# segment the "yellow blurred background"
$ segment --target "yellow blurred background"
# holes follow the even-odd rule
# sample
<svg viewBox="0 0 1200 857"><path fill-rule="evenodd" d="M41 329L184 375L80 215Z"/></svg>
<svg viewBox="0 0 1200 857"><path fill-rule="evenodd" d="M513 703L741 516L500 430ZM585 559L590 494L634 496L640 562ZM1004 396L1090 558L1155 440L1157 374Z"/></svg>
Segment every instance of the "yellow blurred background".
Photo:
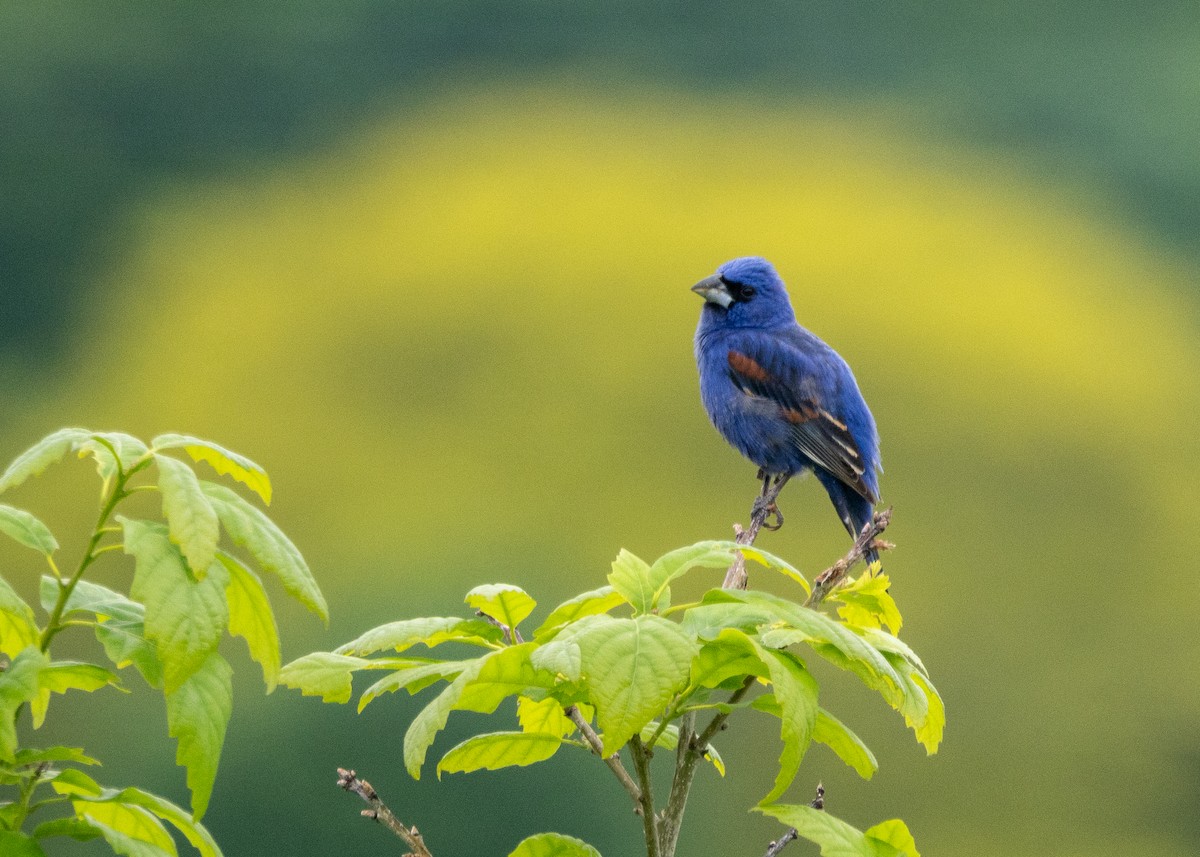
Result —
<svg viewBox="0 0 1200 857"><path fill-rule="evenodd" d="M859 731L882 764L866 784L820 747L806 758L792 798L824 779L831 811L859 826L901 816L926 855L1196 854L1200 745L1195 565L1200 351L1196 322L1198 255L1125 204L1106 183L930 121L930 105L880 91L766 97L747 84L709 91L665 81L614 87L584 74L492 74L458 70L428 84L420 102L381 102L316 145L160 175L111 214L96 263L84 268L43 344L34 312L0 367L8 405L0 421L0 457L6 460L59 425L208 436L264 464L277 488L272 514L299 545L331 602L331 629L279 601L285 660L336 645L383 620L458 612L466 589L498 580L522 585L545 607L601 583L619 547L649 558L687 542L724 536L748 514L755 474L710 428L700 406L690 342L700 304L687 288L731 256L766 255L787 280L799 319L850 361L881 428L884 500L896 508L889 565L908 640L923 656L948 705L943 750L927 759L898 719L845 675L823 675L823 702ZM584 838L609 856L638 853L640 835L621 793L586 755L514 772L408 780L399 759L403 730L424 699L387 698L360 715L282 690L263 698L255 668L235 646L235 711L207 824L230 856L391 848L333 785L336 765L358 768L407 822L419 825L437 854L505 854L525 834L552 829ZM720 744L730 775L701 774L681 853L761 853L778 828L745 810L767 790L779 747L776 728L747 714ZM141 694L65 702L51 714L48 739L82 743L105 761L104 782L141 784L187 802L157 699ZM848 544L821 488L812 481L791 485L781 498L788 525L760 542L813 575ZM4 499L44 516L71 554L93 512L89 467L69 462ZM18 548L0 544L0 570L29 596L38 572ZM441 740L450 748L473 721L466 714ZM122 564L113 557L101 574L120 581Z"/></svg>

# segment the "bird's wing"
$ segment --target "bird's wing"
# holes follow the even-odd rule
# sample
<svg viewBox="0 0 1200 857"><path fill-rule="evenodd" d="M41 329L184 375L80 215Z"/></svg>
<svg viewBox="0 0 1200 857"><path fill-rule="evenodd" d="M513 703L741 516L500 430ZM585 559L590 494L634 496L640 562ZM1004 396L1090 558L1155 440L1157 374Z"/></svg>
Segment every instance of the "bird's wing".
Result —
<svg viewBox="0 0 1200 857"><path fill-rule="evenodd" d="M730 344L727 354L728 370L733 383L744 393L772 401L779 407L781 417L791 424L791 434L796 447L815 463L872 503L878 502L877 494L863 478L871 464L865 460L859 445L839 414L841 409L830 391L833 367L822 360L823 355L807 355L789 343L779 341L761 342L746 337Z"/></svg>

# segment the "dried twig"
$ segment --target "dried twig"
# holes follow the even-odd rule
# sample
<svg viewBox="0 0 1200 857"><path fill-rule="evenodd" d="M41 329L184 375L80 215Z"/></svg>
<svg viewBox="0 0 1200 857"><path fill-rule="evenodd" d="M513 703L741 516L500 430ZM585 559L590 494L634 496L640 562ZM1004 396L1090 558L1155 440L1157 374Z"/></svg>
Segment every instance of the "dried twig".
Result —
<svg viewBox="0 0 1200 857"><path fill-rule="evenodd" d="M564 711L575 724L594 753L601 758L614 774L634 801L635 810L638 814L642 814L642 795L641 790L628 773L618 755L605 756L603 752L603 746L599 737L576 706L572 705Z"/></svg>
<svg viewBox="0 0 1200 857"><path fill-rule="evenodd" d="M884 551L892 549L894 544L878 538L891 522L892 506L873 515L872 520L865 525L848 553L834 564L816 577L812 592L805 602L805 607L816 607L837 587L848 572L856 563L865 559L865 554L871 550Z"/></svg>
<svg viewBox="0 0 1200 857"><path fill-rule="evenodd" d="M769 477L764 477L763 491L756 500L752 510L750 528L743 530L740 524L734 523L735 541L740 545L749 546L753 544L760 530L771 515L776 514L781 525L782 519L774 503L787 480L777 478L772 485ZM745 568L745 557L738 551L734 562L727 571L722 587L726 589L747 589L748 577Z"/></svg>
<svg viewBox="0 0 1200 857"><path fill-rule="evenodd" d="M338 785L345 790L356 794L369 805L369 809L361 811L363 816L374 820L384 825L404 841L412 852L404 857L432 857L416 827L410 828L403 824L379 797L376 791L367 781L360 779L354 771L338 768Z"/></svg>
<svg viewBox="0 0 1200 857"><path fill-rule="evenodd" d="M794 828L790 828L781 838L770 843L767 851L764 857L777 857L788 843L798 838L798 831ZM819 810L824 810L824 798L825 790L822 783L818 783L814 799L810 802L810 806Z"/></svg>

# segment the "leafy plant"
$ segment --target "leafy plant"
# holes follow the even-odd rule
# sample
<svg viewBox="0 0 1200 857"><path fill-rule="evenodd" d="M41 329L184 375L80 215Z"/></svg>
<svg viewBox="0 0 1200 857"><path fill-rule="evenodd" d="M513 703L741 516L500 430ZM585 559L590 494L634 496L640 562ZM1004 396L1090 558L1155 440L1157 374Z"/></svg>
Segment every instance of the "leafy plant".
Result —
<svg viewBox="0 0 1200 857"><path fill-rule="evenodd" d="M40 624L32 607L0 576L0 654L10 659L0 674L0 789L11 796L0 805L0 852L25 857L41 855L40 841L56 836L105 840L115 852L140 857L169 857L178 851L163 822L172 826L205 857L221 853L200 821L209 802L232 705L231 666L216 649L225 633L244 638L252 658L260 664L268 692L275 687L281 662L276 622L257 570L276 576L286 591L327 622L326 602L296 547L259 508L228 487L201 479L180 453L240 482L269 504L272 490L266 471L250 460L210 442L185 435L165 434L146 443L127 434L67 428L48 436L17 458L0 477L0 493L13 489L72 452L94 459L101 481L99 516L76 568L65 575L54 560L59 544L46 525L27 511L0 504L0 532L44 556L51 572L40 580L40 604L47 618ZM22 741L17 727L26 709L35 731L45 721L52 693L93 692L110 685L125 690L120 671L131 667L165 696L168 733L177 740L177 762L186 768L192 812L138 788L106 789L79 768L99 764L80 749L60 746L35 749ZM67 629L85 629L94 634L109 665L54 660L51 645ZM133 557L133 574L126 594L84 578L101 556L118 551ZM163 521L116 515L121 504L142 491L160 494ZM222 533L242 557L223 545Z"/></svg>
<svg viewBox="0 0 1200 857"><path fill-rule="evenodd" d="M884 574L844 577L853 560L843 561L818 579L815 590L797 570L779 558L739 543L710 541L675 550L650 563L624 550L616 557L606 586L577 595L554 608L525 638L521 629L537 607L534 599L519 587L499 583L475 588L464 599L475 615L401 620L370 630L332 652L312 653L284 666L279 682L330 702L349 702L355 672L383 672L359 697L359 710L385 695L403 690L412 695L437 685L441 689L407 727L403 753L409 774L419 779L431 746L455 710L494 714L506 700L515 699L515 724L466 739L440 756L436 774L530 765L579 748L601 757L629 794L642 821L647 857L673 857L695 768L705 760L724 775L724 763L712 741L732 715L777 719L783 746L774 780L756 809L780 819L833 855L920 857L904 822L893 819L862 832L809 806L778 803L793 782L811 742L824 743L865 779L878 767L874 755L850 728L820 705L820 688L805 659L820 658L855 676L901 714L930 754L938 749L944 725L944 706L919 657L896 636L902 621ZM729 568L739 553L788 577L805 591L804 604L758 590L711 589L697 602L673 606L671 584L694 568ZM540 834L524 841L509 857L598 855L591 846L558 834ZM666 802L656 802L651 783L651 761L668 750L675 770ZM370 787L349 771L342 771L342 786L363 796L379 820L395 819ZM445 660L428 653L448 641L476 649L475 656ZM388 823L420 857L430 853L414 829ZM824 601L837 605L837 616L820 609Z"/></svg>

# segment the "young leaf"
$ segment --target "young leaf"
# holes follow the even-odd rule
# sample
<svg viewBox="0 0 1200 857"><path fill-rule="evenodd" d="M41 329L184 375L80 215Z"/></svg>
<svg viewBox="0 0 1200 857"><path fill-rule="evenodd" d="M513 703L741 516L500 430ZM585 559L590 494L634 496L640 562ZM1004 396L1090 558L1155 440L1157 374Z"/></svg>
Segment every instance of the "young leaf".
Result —
<svg viewBox="0 0 1200 857"><path fill-rule="evenodd" d="M619 605L626 603L626 599L611 586L607 586L594 590L585 592L566 601L556 607L534 633L534 639L540 639L564 625L584 616L607 613Z"/></svg>
<svg viewBox="0 0 1200 857"><path fill-rule="evenodd" d="M102 479L109 480L117 474L118 466L127 473L135 463L146 455L148 451L144 443L137 438L121 432L92 432L89 437L76 445L80 457L89 454L94 458L98 472ZM116 449L116 459L112 454Z"/></svg>
<svg viewBox="0 0 1200 857"><path fill-rule="evenodd" d="M358 638L337 648L334 652L341 654L365 656L389 649L400 652L419 644L432 648L444 642L461 642L493 649L502 640L503 632L483 619L466 619L455 617L430 617L391 622L366 632Z"/></svg>
<svg viewBox="0 0 1200 857"><path fill-rule="evenodd" d="M142 808L110 802L91 802L84 800L77 800L72 803L78 816L85 819L103 832L105 829L116 832L139 844L150 845L159 852L174 856L178 854L174 841L159 820ZM135 846L134 853L154 853Z"/></svg>
<svg viewBox="0 0 1200 857"><path fill-rule="evenodd" d="M655 716L688 681L691 661L700 646L676 624L653 615L644 615L631 619L617 619L605 616L566 630L555 642L575 642L581 650L582 673L597 711L597 723L603 733L604 755L613 754Z"/></svg>
<svg viewBox="0 0 1200 857"><path fill-rule="evenodd" d="M444 772L451 773L476 771L481 769L492 770L514 766L525 766L546 760L553 756L562 744L562 737L542 732L498 732L473 737L461 743L447 752L437 766L438 778Z"/></svg>
<svg viewBox="0 0 1200 857"><path fill-rule="evenodd" d="M0 675L0 762L13 762L17 746L17 739L14 720L17 711L22 704L33 699L37 693L39 672L47 665L47 657L35 646L30 646L20 652Z"/></svg>
<svg viewBox="0 0 1200 857"><path fill-rule="evenodd" d="M745 634L738 630L726 628L713 639L703 644L691 665L690 683L698 687L715 688L731 678L749 675L767 676L767 668L753 647L749 645Z"/></svg>
<svg viewBox="0 0 1200 857"><path fill-rule="evenodd" d="M124 832L92 819L83 819L103 837L114 853L131 857L177 857L177 852L165 850L157 845L136 838Z"/></svg>
<svg viewBox="0 0 1200 857"><path fill-rule="evenodd" d="M286 687L298 689L306 696L320 696L324 702L347 703L351 697L353 671L370 667L371 660L334 653L315 652L304 656L282 667L278 676L278 682Z"/></svg>
<svg viewBox="0 0 1200 857"><path fill-rule="evenodd" d="M249 459L212 442L189 436L177 434L164 434L152 440L151 445L154 450L182 448L196 461L208 463L218 474L228 475L245 485L259 495L265 504L270 505L272 492L270 481L265 470Z"/></svg>
<svg viewBox="0 0 1200 857"><path fill-rule="evenodd" d="M807 748L812 740L818 709L818 684L796 657L787 652L765 648L750 640L768 671L774 696L780 707L781 736L784 746L779 762L780 769L771 792L763 799L763 803L770 802L785 792L794 779Z"/></svg>
<svg viewBox="0 0 1200 857"><path fill-rule="evenodd" d="M555 833L544 833L525 838L508 857L601 857L600 853L594 848L580 840Z"/></svg>
<svg viewBox="0 0 1200 857"><path fill-rule="evenodd" d="M655 598L660 597L670 583L695 567L727 569L735 559L737 552L741 552L745 558L779 571L802 585L806 593L811 591L809 584L800 572L783 560L758 548L743 546L731 541L705 541L669 552L655 561L648 574L655 589Z"/></svg>
<svg viewBox="0 0 1200 857"><path fill-rule="evenodd" d="M73 689L91 692L110 684L120 687L120 682L117 676L108 670L93 664L63 661L49 663L40 670L38 678L39 686L38 694L31 701L31 711L34 728L38 729L43 724L52 692L62 694Z"/></svg>
<svg viewBox="0 0 1200 857"><path fill-rule="evenodd" d="M278 576L286 591L298 600L328 624L328 608L323 595L298 549L264 513L231 489L212 483L201 481L201 488L212 503L224 528L234 542L249 552L264 570Z"/></svg>
<svg viewBox="0 0 1200 857"><path fill-rule="evenodd" d="M187 768L187 784L192 793L193 817L197 820L203 817L210 798L232 705L231 667L217 652L213 651L196 671L174 691L166 693L168 728L169 734L178 740L176 763Z"/></svg>
<svg viewBox="0 0 1200 857"><path fill-rule="evenodd" d="M155 455L154 459L159 471L158 485L162 496L163 513L168 522L170 538L178 547L197 577L203 577L215 557L219 535L218 517L215 510L201 489L199 479L188 465L167 456Z"/></svg>
<svg viewBox="0 0 1200 857"><path fill-rule="evenodd" d="M211 835L204 827L193 819L190 814L175 804L163 798L134 787L130 787L120 790L106 789L96 794L84 796L83 800L93 804L100 803L108 803L147 811L157 818L168 822L181 832L193 847L200 852L201 857L221 857L221 852Z"/></svg>
<svg viewBox="0 0 1200 857"><path fill-rule="evenodd" d="M446 662L423 662L411 661L412 665L388 674L365 690L360 697L358 708L360 713L369 703L383 694L405 689L412 695L440 680L453 680L463 671L465 662L458 661ZM366 661L370 668L377 666L378 661Z"/></svg>
<svg viewBox="0 0 1200 857"><path fill-rule="evenodd" d="M229 583L226 589L226 599L229 611L229 632L246 640L251 658L261 665L268 694L275 688L281 664L280 645L276 623L268 598L258 577L234 558L219 552L217 558L229 573Z"/></svg>
<svg viewBox="0 0 1200 857"><path fill-rule="evenodd" d="M90 436L91 432L80 428L63 428L44 438L15 459L0 477L0 494L19 485L29 478L39 475L50 465L62 459L68 451Z"/></svg>
<svg viewBox="0 0 1200 857"><path fill-rule="evenodd" d="M41 638L32 609L0 576L0 653L11 659L28 646L36 646Z"/></svg>
<svg viewBox="0 0 1200 857"><path fill-rule="evenodd" d="M531 614L537 602L521 588L506 584L490 584L476 587L466 594L465 602L474 609L512 629Z"/></svg>
<svg viewBox="0 0 1200 857"><path fill-rule="evenodd" d="M91 766L100 764L97 760L84 754L82 748L74 748L62 746L54 746L43 749L23 748L16 753L14 765L30 765L42 762L60 762L64 761Z"/></svg>
<svg viewBox="0 0 1200 857"><path fill-rule="evenodd" d="M60 546L46 525L29 512L0 503L0 532L9 536L19 543L48 556L52 555Z"/></svg>
<svg viewBox="0 0 1200 857"><path fill-rule="evenodd" d="M823 709L819 709L812 736L813 740L827 745L844 762L853 769L864 779L869 780L877 770L878 764L873 754L857 735L836 718Z"/></svg>
<svg viewBox="0 0 1200 857"><path fill-rule="evenodd" d="M518 699L517 706L518 721L524 732L548 734L560 737L565 737L573 732L576 726L566 715L562 704L551 696L538 701L523 696Z"/></svg>
<svg viewBox="0 0 1200 857"><path fill-rule="evenodd" d="M655 587L649 576L650 566L643 560L623 548L612 564L612 571L608 576L608 580L613 589L632 605L636 613L648 613L653 609L655 598Z"/></svg>
<svg viewBox="0 0 1200 857"><path fill-rule="evenodd" d="M230 620L224 593L230 576L223 564L214 562L202 580L195 580L189 572L178 548L170 542L165 526L148 522L119 518L124 528L124 550L135 557L135 571L130 594L145 604L145 635L156 644L158 657L164 668L165 691L170 694L200 668L215 649Z"/></svg>
<svg viewBox="0 0 1200 857"><path fill-rule="evenodd" d="M893 634L898 634L903 622L897 606L889 591L890 581L886 574L873 575L865 574L835 589L830 598L844 603L838 609L838 613L848 624L877 629L886 624Z"/></svg>
<svg viewBox="0 0 1200 857"><path fill-rule="evenodd" d="M69 768L60 771L50 784L59 795L80 796L101 796L104 790L96 781L83 772L76 769Z"/></svg>
<svg viewBox="0 0 1200 857"><path fill-rule="evenodd" d="M920 857L911 838L903 824L897 820L876 826L865 833L825 812L806 805L791 805L776 804L755 808L797 830L800 835L819 846L824 857Z"/></svg>
<svg viewBox="0 0 1200 857"><path fill-rule="evenodd" d="M579 645L574 641L569 639L559 640L555 639L537 648L531 656L531 661L536 667L550 671L568 681L576 682L582 678L582 655Z"/></svg>

